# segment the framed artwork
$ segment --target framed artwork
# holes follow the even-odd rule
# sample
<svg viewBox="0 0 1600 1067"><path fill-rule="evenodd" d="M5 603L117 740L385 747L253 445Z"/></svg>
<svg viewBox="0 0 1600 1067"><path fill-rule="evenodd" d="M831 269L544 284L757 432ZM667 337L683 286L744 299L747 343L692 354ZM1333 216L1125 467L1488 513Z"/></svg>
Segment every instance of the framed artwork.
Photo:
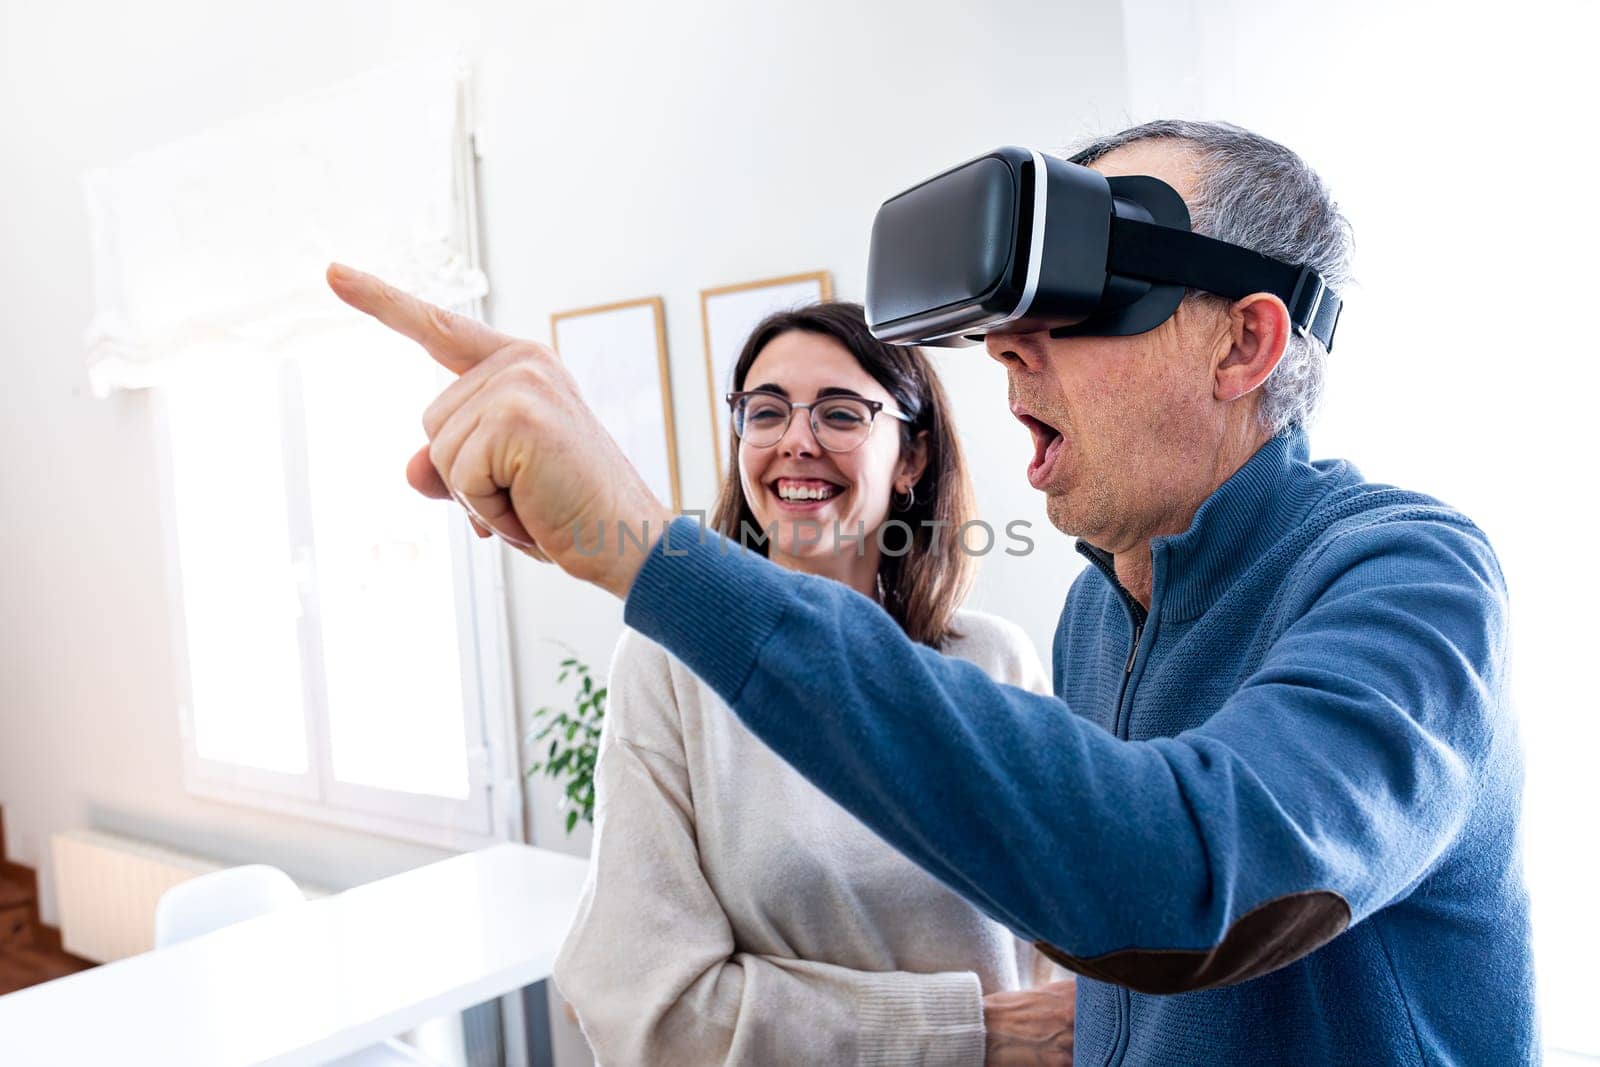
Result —
<svg viewBox="0 0 1600 1067"><path fill-rule="evenodd" d="M701 291L701 303L714 450L719 482L723 476L730 435L728 412L724 397L731 389L732 372L749 334L760 321L773 312L834 298L829 272L817 271L706 289Z"/></svg>
<svg viewBox="0 0 1600 1067"><path fill-rule="evenodd" d="M580 387L582 396L657 496L677 511L682 508L671 388L662 299L653 297L555 313L551 323L553 344Z"/></svg>

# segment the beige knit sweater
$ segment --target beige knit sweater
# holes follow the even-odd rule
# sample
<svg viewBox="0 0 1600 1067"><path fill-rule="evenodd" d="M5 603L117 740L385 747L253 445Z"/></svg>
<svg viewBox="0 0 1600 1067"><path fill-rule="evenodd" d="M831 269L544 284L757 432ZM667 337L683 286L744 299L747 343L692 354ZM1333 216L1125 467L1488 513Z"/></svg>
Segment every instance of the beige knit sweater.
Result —
<svg viewBox="0 0 1600 1067"><path fill-rule="evenodd" d="M982 1066L984 1047L981 995L1042 984L1053 976L1050 962L892 849L767 749L696 676L652 641L628 630L616 648L596 776L597 810L594 852L582 903L555 967L556 985L575 1008L600 1065L801 1064L913 1064ZM1043 692L1049 689L1036 654L1020 628L991 616L962 611L946 653L970 660L998 680ZM828 701L829 679L817 677L815 700Z"/></svg>

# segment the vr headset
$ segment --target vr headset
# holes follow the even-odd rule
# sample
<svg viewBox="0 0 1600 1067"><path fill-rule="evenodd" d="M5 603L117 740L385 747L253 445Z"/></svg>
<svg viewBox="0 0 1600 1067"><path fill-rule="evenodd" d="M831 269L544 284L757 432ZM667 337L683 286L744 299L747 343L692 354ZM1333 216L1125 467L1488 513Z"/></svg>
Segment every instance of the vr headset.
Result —
<svg viewBox="0 0 1600 1067"><path fill-rule="evenodd" d="M1189 287L1235 299L1263 291L1282 299L1296 328L1330 348L1342 303L1316 272L1192 232L1186 204L1171 186L1151 176L1114 177L1025 148L1003 147L943 172L884 202L873 221L865 311L873 335L884 342L952 347L983 340L986 333L1022 333L1048 329L1051 337L1136 335L1153 329L1171 317Z"/></svg>

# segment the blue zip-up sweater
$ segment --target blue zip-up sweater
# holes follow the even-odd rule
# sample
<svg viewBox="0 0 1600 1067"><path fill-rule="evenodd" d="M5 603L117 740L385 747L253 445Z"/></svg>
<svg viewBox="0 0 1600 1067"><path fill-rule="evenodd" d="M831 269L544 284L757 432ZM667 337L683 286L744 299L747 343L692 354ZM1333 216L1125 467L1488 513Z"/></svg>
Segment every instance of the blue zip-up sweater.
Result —
<svg viewBox="0 0 1600 1067"><path fill-rule="evenodd" d="M1537 1061L1526 899L1517 844L1522 768L1506 693L1506 596L1501 572L1486 538L1469 520L1426 496L1368 483L1344 461L1308 462L1305 435L1294 429L1271 440L1203 504L1184 534L1152 540L1152 603L1148 614L1118 585L1106 554L1079 544L1093 563L1072 585L1055 639L1055 700L997 684L978 669L911 642L881 607L837 582L788 572L681 518L657 544L628 594L626 621L691 665L768 745L895 847L1079 975L1076 1063L1509 1064Z"/></svg>

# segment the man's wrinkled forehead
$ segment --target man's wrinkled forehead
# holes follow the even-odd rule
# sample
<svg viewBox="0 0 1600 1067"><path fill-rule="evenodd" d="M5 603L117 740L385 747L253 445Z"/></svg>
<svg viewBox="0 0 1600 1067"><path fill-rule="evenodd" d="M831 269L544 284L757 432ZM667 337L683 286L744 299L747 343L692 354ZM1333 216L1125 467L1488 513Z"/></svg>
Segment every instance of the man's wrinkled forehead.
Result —
<svg viewBox="0 0 1600 1067"><path fill-rule="evenodd" d="M1169 139L1151 139L1132 143L1110 151L1088 166L1106 176L1148 175L1160 179L1174 188L1187 203L1193 203L1193 194L1199 179L1199 163L1193 150L1181 142Z"/></svg>

